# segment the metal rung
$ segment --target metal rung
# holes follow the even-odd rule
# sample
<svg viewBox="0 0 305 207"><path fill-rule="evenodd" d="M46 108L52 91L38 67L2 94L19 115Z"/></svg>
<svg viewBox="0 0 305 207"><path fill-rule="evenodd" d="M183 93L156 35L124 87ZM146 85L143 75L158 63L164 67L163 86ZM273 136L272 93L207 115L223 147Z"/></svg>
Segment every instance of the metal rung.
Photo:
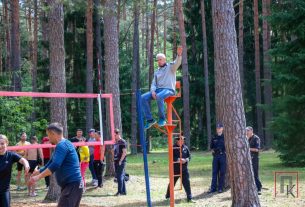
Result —
<svg viewBox="0 0 305 207"><path fill-rule="evenodd" d="M178 174L180 175L174 175L174 177L182 177L182 175Z"/></svg>
<svg viewBox="0 0 305 207"><path fill-rule="evenodd" d="M180 133L171 133L174 135L180 135Z"/></svg>
<svg viewBox="0 0 305 207"><path fill-rule="evenodd" d="M173 149L180 149L182 147L173 147Z"/></svg>
<svg viewBox="0 0 305 207"><path fill-rule="evenodd" d="M179 163L179 164L183 162L177 161L172 163L175 164Z"/></svg>

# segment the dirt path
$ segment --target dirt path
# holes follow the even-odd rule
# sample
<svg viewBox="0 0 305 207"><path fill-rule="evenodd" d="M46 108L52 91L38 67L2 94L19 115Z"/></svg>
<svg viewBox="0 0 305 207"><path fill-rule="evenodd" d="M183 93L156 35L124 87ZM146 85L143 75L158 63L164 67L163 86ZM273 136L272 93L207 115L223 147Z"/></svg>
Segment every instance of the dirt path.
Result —
<svg viewBox="0 0 305 207"><path fill-rule="evenodd" d="M127 196L114 197L116 190L116 184L111 180L106 181L103 188L101 189L88 188L82 198L81 207L89 207L98 206L109 207L111 206L116 207L139 207L146 206L146 198L144 177L134 176L127 184ZM196 202L195 204L191 204L187 203L184 191L175 191L176 206L182 207L186 206L195 207L229 207L231 204L230 190L227 191L221 194L207 194L206 192L210 183L202 178L191 179L191 183L193 195ZM263 193L260 197L261 206L266 207L305 207L304 192L305 192L304 187L300 185L300 198L274 198L273 189L273 185L268 186L264 186ZM38 197L32 198L27 197L25 191L18 192L14 190L11 191L12 199L12 207L52 207L56 206L56 203L41 203L45 195L46 191L42 189L38 189ZM169 206L169 201L164 198L165 193L167 186L168 178L155 177L150 179L151 185L151 190L152 206ZM178 182L176 186L178 188L180 183Z"/></svg>

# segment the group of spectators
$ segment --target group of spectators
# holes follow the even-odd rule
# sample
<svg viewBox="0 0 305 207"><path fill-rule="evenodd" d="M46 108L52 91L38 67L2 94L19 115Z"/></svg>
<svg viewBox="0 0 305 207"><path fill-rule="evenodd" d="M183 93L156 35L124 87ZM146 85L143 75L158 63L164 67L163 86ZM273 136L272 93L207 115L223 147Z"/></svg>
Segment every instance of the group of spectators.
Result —
<svg viewBox="0 0 305 207"><path fill-rule="evenodd" d="M36 196L35 187L38 181L44 178L47 189L50 184L49 176L55 173L56 182L61 188L61 194L58 202L58 206L73 207L79 206L82 195L86 190L86 184L85 177L87 168L89 168L92 176L92 180L91 184L94 188L99 187L103 187L103 175L105 164L105 146L100 144L95 144L88 146L86 144L76 147L70 142L97 142L101 141L101 133L93 129L89 130L87 140L83 135L83 131L80 129L77 130L76 136L69 140L64 138L63 133L63 127L58 123L51 123L46 130L47 136L42 139L42 144L50 144L55 145L55 149L51 152L51 148L40 148L34 145L33 148L18 150L16 152L8 151L9 139L4 135L0 135L0 207L10 207L10 185L13 163L17 162L17 167L16 190L24 190L28 189L28 196ZM125 140L123 140L118 129L114 131L115 136L114 153L114 163L109 163L115 165L116 179L118 186L118 190L115 196L126 195L125 176L125 172L127 149L127 145ZM38 140L36 136L31 137L30 142L27 142L27 134L23 131L17 146L33 145L38 144ZM22 185L21 178L24 169L24 185Z"/></svg>

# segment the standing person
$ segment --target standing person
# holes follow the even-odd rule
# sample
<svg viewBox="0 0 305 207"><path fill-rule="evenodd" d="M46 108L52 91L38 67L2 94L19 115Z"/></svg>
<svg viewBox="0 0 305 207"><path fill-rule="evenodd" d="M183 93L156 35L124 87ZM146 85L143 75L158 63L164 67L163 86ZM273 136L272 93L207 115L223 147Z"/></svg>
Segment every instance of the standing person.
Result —
<svg viewBox="0 0 305 207"><path fill-rule="evenodd" d="M25 170L25 171L26 176L30 169L28 161L24 158L23 158L18 154L14 152L7 151L7 147L9 143L8 138L4 135L0 134L0 206L3 207L10 207L10 184L12 169L13 163L17 162L24 166Z"/></svg>
<svg viewBox="0 0 305 207"><path fill-rule="evenodd" d="M246 127L246 135L248 139L249 143L250 151L252 162L252 166L254 174L255 183L257 188L258 194L261 195L262 184L261 183L259 179L259 158L260 142L260 138L256 135L253 133L253 129L251 126L247 126L249 127Z"/></svg>
<svg viewBox="0 0 305 207"><path fill-rule="evenodd" d="M18 162L17 163L17 174L16 178L17 190L21 190L26 189L26 186L22 187L21 184L21 176L23 168L23 165ZM18 146L23 146L30 145L30 142L26 141L27 140L27 136L26 132L22 132L20 137L20 141L15 145ZM26 150L17 150L16 152L22 157L26 158L25 156ZM24 177L25 185L27 182L27 177L24 173Z"/></svg>
<svg viewBox="0 0 305 207"><path fill-rule="evenodd" d="M211 187L209 193L212 193L217 191L218 188L218 193L222 193L223 191L225 178L226 170L226 155L224 138L223 131L223 124L221 123L217 123L216 128L217 133L216 134L211 141L210 147L212 151L213 157L213 161L212 168L213 166L212 173L212 178Z"/></svg>
<svg viewBox="0 0 305 207"><path fill-rule="evenodd" d="M88 146L80 146L79 148L80 164L81 174L84 185L84 193L86 190L86 183L85 179L86 171L89 166L90 157L89 148ZM85 142L85 138L84 137L82 141L81 139L81 142Z"/></svg>
<svg viewBox="0 0 305 207"><path fill-rule="evenodd" d="M35 170L33 174L29 180L29 184L34 184L41 179L54 173L58 184L61 188L61 192L60 197L58 203L58 207L79 207L81 199L83 190L83 184L80 169L79 163L76 151L72 143L63 137L63 127L58 123L53 123L47 126L46 132L51 144L56 145L54 151L50 160L43 168L39 170Z"/></svg>
<svg viewBox="0 0 305 207"><path fill-rule="evenodd" d="M30 177L32 173L33 173L35 169L39 164L38 162L39 158L42 160L43 160L43 156L42 149L39 149L35 148L33 149L28 149L26 152L26 156L30 166L30 170L28 176ZM35 185L31 185L30 187L28 184L28 195L32 197L38 196L37 195L35 191ZM34 144L32 145L38 144L38 140L36 136L32 136L30 142L31 140L31 144ZM41 164L43 165L43 161Z"/></svg>
<svg viewBox="0 0 305 207"><path fill-rule="evenodd" d="M69 139L72 143L75 142L80 142L86 138L84 137L83 136L83 130L81 129L77 129L76 134L76 136L70 139ZM80 161L79 147L76 147L76 149L78 156L78 157Z"/></svg>
<svg viewBox="0 0 305 207"><path fill-rule="evenodd" d="M94 167L95 173L97 177L98 182L98 186L99 188L103 187L103 174L105 166L104 157L105 149L105 145L95 145L94 148ZM97 131L95 134L96 141L101 141L101 136L100 131Z"/></svg>
<svg viewBox="0 0 305 207"><path fill-rule="evenodd" d="M128 194L126 193L125 174L126 161L127 149L127 144L125 140L121 137L119 129L115 129L114 133L115 133L114 155L115 170L117 182L118 184L118 192L114 195L118 196L120 195L124 195Z"/></svg>
<svg viewBox="0 0 305 207"><path fill-rule="evenodd" d="M43 155L43 163L45 164L49 162L51 154L51 152L50 148L44 148L42 149ZM45 184L47 189L49 188L50 182L50 178L51 177L47 176L45 178ZM49 138L47 137L43 137L41 144L50 144Z"/></svg>
<svg viewBox="0 0 305 207"><path fill-rule="evenodd" d="M97 187L98 186L98 182L94 169L94 146L89 146L90 156L89 169L91 173L92 177L92 182L91 182L94 187ZM93 142L97 141L95 139L95 129L90 129L88 132L89 138L88 136L87 142Z"/></svg>
<svg viewBox="0 0 305 207"><path fill-rule="evenodd" d="M191 158L191 156L190 152L188 148L184 143L185 137L181 136L181 140L179 137L175 139L175 143L176 142L173 146L173 154L174 162L178 162L182 161L182 183L187 196L187 201L189 202L193 202L190 184L189 173L188 168L188 164ZM176 175L180 174L180 163L174 163L174 175ZM166 195L166 199L170 198L170 193L169 184L168 186ZM174 186L179 178L180 177L174 177ZM180 156L180 148L181 150L181 159Z"/></svg>
<svg viewBox="0 0 305 207"><path fill-rule="evenodd" d="M148 129L156 123L151 113L150 104L151 100L153 99L157 100L159 121L158 122L158 126L164 126L166 123L164 108L164 99L175 94L176 76L176 72L181 64L182 58L182 47L178 47L177 52L177 57L175 61L171 63L166 63L166 59L165 55L161 53L157 54L156 58L158 63L158 69L154 73L154 77L151 86L150 91L142 95L141 100L142 98L142 102L143 110L145 115L146 121L145 129Z"/></svg>

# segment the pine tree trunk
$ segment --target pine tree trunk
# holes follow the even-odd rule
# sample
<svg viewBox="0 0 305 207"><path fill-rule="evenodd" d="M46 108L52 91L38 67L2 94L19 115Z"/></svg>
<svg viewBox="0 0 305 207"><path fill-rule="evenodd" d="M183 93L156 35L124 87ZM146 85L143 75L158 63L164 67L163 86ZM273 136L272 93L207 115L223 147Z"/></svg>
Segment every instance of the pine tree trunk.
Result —
<svg viewBox="0 0 305 207"><path fill-rule="evenodd" d="M48 24L47 17L45 9L42 8L40 14L41 29L42 39L43 44L42 47L42 59L44 60L48 59L49 55L48 47L47 46L49 42L48 41ZM40 3L43 8L44 6L45 8L46 4L45 0L40 0Z"/></svg>
<svg viewBox="0 0 305 207"><path fill-rule="evenodd" d="M245 136L245 131L246 123L244 111L238 64L238 56L235 26L235 15L233 7L233 0L228 0L224 1L220 0L212 0L212 7L213 26L214 36L215 74L215 90L216 94L215 98L217 118L224 123L225 129L224 133L225 137L225 143L227 155L227 161L229 169L232 200L232 207L259 207L260 205L254 179L248 142Z"/></svg>
<svg viewBox="0 0 305 207"><path fill-rule="evenodd" d="M118 41L120 37L119 33L120 29L120 23L121 13L120 15L121 11L121 0L118 0L117 13L117 17L118 21L117 25L118 37Z"/></svg>
<svg viewBox="0 0 305 207"><path fill-rule="evenodd" d="M11 71L11 63L10 58L11 44L10 40L11 36L10 37L10 32L9 27L10 29L10 24L9 17L10 15L8 11L9 11L8 5L9 5L7 0L3 0L4 14L4 18L5 36L6 41L5 44L6 48L5 59L5 70L7 71Z"/></svg>
<svg viewBox="0 0 305 207"><path fill-rule="evenodd" d="M164 30L163 45L163 52L165 55L166 57L166 51L167 35L167 27L166 23L167 19L167 13L168 12L164 11L163 20L164 18L163 22ZM163 1L164 5L165 6L163 7L167 9L167 1L165 0Z"/></svg>
<svg viewBox="0 0 305 207"><path fill-rule="evenodd" d="M28 53L28 59L31 60L31 61L33 65L33 39L32 22L32 14L31 1L29 0L27 0L28 10L27 9L25 6L25 16L27 16L26 20L27 24L28 28L27 26L29 36L27 37L29 38L28 41L28 48L29 46Z"/></svg>
<svg viewBox="0 0 305 207"><path fill-rule="evenodd" d="M155 23L156 40L156 43L157 51L160 52L160 46L159 33L159 29L158 14L158 7L156 7Z"/></svg>
<svg viewBox="0 0 305 207"><path fill-rule="evenodd" d="M32 61L32 91L37 91L37 64L38 46L38 4L37 0L34 0L34 23L33 40L33 44Z"/></svg>
<svg viewBox="0 0 305 207"><path fill-rule="evenodd" d="M87 56L86 71L86 92L89 93L93 93L93 22L92 18L93 12L93 0L87 0L86 22L86 52ZM89 131L90 128L93 128L93 99L86 99L86 131Z"/></svg>
<svg viewBox="0 0 305 207"><path fill-rule="evenodd" d="M257 129L258 135L259 137L263 137L263 121L262 110L259 105L261 104L261 87L260 68L260 55L259 36L259 27L258 4L258 0L253 0L254 20L254 30L255 50L255 64L256 84L256 107Z"/></svg>
<svg viewBox="0 0 305 207"><path fill-rule="evenodd" d="M131 85L132 89L132 96L131 113L132 117L131 118L131 145L132 143L131 150L131 154L137 154L137 119L136 96L136 92L138 88L138 81L140 64L139 49L139 10L137 2L134 2L134 24L133 45L133 56L132 77L132 81Z"/></svg>
<svg viewBox="0 0 305 207"><path fill-rule="evenodd" d="M244 45L243 41L244 37L243 28L244 30L243 17L243 8L244 0L240 0L239 3L239 26L238 43L238 56L239 62L240 78L243 95L244 95L244 66L243 68L244 62L243 60L244 56Z"/></svg>
<svg viewBox="0 0 305 207"><path fill-rule="evenodd" d="M145 28L145 7L146 6L142 7L141 14L140 13L141 19L141 57L144 58L145 58L145 31L146 31ZM145 66L145 61L144 61L143 65ZM147 59L143 59L145 60Z"/></svg>
<svg viewBox="0 0 305 207"><path fill-rule="evenodd" d="M177 36L176 32L177 28L177 0L174 0L173 19L172 23L173 27L173 47L172 45L173 49L172 48L173 55L173 59L175 59L177 55L176 50L177 52Z"/></svg>
<svg viewBox="0 0 305 207"><path fill-rule="evenodd" d="M268 51L270 48L270 28L269 26L266 18L271 15L270 14L270 0L262 0L263 12L263 46L264 68L264 97L265 105L267 106L267 110L265 110L265 128L267 128L265 132L265 146L267 149L272 147L273 137L273 135L271 131L268 127L268 125L272 119L273 115L272 110L272 87L271 82L272 76L270 66L271 59L269 54Z"/></svg>
<svg viewBox="0 0 305 207"><path fill-rule="evenodd" d="M95 43L97 51L100 67L100 77L101 87L100 89L103 93L103 91L104 85L103 87L104 76L103 78L104 70L102 61L102 57L101 34L101 18L99 12L100 7L101 8L100 3L101 5L100 0L94 0L94 4L95 8L94 13L95 23L96 21L95 28ZM102 113L103 121L102 119L103 129L106 129L106 121L105 104L105 100L103 99L101 100L102 108L101 106L103 115ZM103 136L105 137L109 137L109 134L105 133L107 132L107 130L103 130Z"/></svg>
<svg viewBox="0 0 305 207"><path fill-rule="evenodd" d="M64 38L64 24L63 20L64 16L63 9L63 4L56 0L48 0L49 11L48 15L49 37L49 41L53 44L50 44L50 92L59 93L65 93L66 91L65 59ZM64 136L67 137L67 119L66 100L63 98L51 98L51 122L57 122L61 123L64 128ZM60 193L60 188L57 183L53 174L50 180L50 186L47 194L44 200L49 200L53 201L58 200Z"/></svg>
<svg viewBox="0 0 305 207"><path fill-rule="evenodd" d="M12 82L12 86L14 91L21 91L22 89L21 78L20 59L21 59L20 54L20 42L19 15L19 0L13 0L10 2L11 8L11 55L10 53L11 59L11 65L13 73Z"/></svg>
<svg viewBox="0 0 305 207"><path fill-rule="evenodd" d="M116 5L114 1L110 0L105 0L104 7L105 8L104 13L104 33L105 55L105 89L106 93L112 93L113 95L114 124L116 128L122 129L121 118L120 98L119 77L119 56L118 45L117 26ZM107 162L108 164L106 168L106 175L114 175L114 169L112 164L113 162L112 146L108 145L106 150L107 156ZM109 104L106 108L107 110L107 123L110 123L109 116Z"/></svg>
<svg viewBox="0 0 305 207"><path fill-rule="evenodd" d="M177 11L178 15L179 31L181 40L181 44L183 49L182 60L182 64L183 84L183 122L184 120L183 127L183 133L186 138L186 145L190 147L190 119L189 98L189 77L188 66L187 55L186 36L184 22L183 8L182 4L182 0L177 0Z"/></svg>
<svg viewBox="0 0 305 207"><path fill-rule="evenodd" d="M149 13L148 4L148 0L146 0L145 3L145 26L146 24L145 29L146 29L145 36L146 36L145 39L146 50L145 63L146 66L149 65L150 61L149 62L150 58L150 49L149 32ZM148 80L149 78L149 73L148 75Z"/></svg>
<svg viewBox="0 0 305 207"><path fill-rule="evenodd" d="M205 9L204 0L202 0L200 1L201 5L202 27L203 39L203 43L204 63L204 71L205 91L205 98L206 116L207 132L208 142L208 146L210 146L211 138L212 134L211 133L211 120L210 103L209 86L209 82L208 63L208 49L206 32L206 28Z"/></svg>
<svg viewBox="0 0 305 207"><path fill-rule="evenodd" d="M153 3L153 9L152 7L153 12L151 18L151 36L150 41L149 64L149 88L150 86L153 78L154 70L154 42L155 26L156 12L157 0L154 0Z"/></svg>

